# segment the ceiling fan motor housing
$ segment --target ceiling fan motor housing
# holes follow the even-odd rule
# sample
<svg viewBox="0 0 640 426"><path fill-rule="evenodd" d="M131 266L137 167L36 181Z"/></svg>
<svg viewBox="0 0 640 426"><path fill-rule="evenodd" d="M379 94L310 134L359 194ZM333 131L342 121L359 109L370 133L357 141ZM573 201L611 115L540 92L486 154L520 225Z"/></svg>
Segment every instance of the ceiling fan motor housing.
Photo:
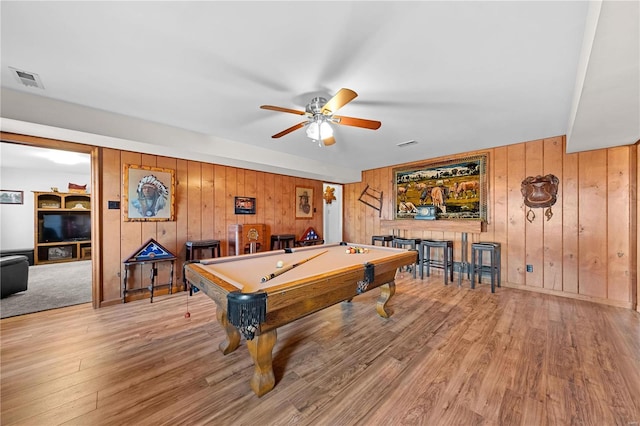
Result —
<svg viewBox="0 0 640 426"><path fill-rule="evenodd" d="M327 102L326 98L320 97L316 97L311 100L311 101L306 107L305 109L307 113L314 115L321 113L322 109Z"/></svg>

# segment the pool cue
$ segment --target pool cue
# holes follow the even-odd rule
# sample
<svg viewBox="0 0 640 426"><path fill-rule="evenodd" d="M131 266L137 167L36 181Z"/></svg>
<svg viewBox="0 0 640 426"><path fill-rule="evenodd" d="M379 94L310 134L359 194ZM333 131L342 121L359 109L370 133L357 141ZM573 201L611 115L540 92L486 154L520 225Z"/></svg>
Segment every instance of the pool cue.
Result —
<svg viewBox="0 0 640 426"><path fill-rule="evenodd" d="M275 272L265 276L261 278L261 282L263 283L280 275L296 267L317 257L329 251L327 250L310 257L306 259L304 259L295 264L281 268L281 269Z"/></svg>

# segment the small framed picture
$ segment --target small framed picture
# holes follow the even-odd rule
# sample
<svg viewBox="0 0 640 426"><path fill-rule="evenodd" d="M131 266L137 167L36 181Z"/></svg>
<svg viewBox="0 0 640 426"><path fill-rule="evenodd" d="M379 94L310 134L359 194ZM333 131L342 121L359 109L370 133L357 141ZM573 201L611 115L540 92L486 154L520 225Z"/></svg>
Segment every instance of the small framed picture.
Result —
<svg viewBox="0 0 640 426"><path fill-rule="evenodd" d="M256 202L255 198L251 197L243 197L235 196L235 214L256 214Z"/></svg>
<svg viewBox="0 0 640 426"><path fill-rule="evenodd" d="M24 204L24 198L23 191L19 190L0 190L0 204Z"/></svg>
<svg viewBox="0 0 640 426"><path fill-rule="evenodd" d="M296 187L296 219L307 219L313 217L313 188L301 187Z"/></svg>
<svg viewBox="0 0 640 426"><path fill-rule="evenodd" d="M171 169L125 164L123 172L124 176L123 183L123 195L124 221L174 221L175 197L175 171Z"/></svg>

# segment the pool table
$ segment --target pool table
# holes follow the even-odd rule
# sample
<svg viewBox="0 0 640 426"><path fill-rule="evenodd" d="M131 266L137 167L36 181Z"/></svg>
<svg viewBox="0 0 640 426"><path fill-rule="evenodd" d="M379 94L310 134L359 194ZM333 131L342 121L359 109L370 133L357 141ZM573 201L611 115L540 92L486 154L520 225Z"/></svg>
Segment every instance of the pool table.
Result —
<svg viewBox="0 0 640 426"><path fill-rule="evenodd" d="M250 382L251 389L260 397L269 391L276 385L272 365L272 351L277 339L277 328L310 314L344 301L350 301L354 296L381 286L381 293L376 304L377 313L387 319L391 314L386 305L395 292L395 276L398 268L416 263L417 251L386 247L345 243L283 249L237 256L207 259L184 264L184 276L189 286L195 287L210 297L217 305L217 320L226 332L226 339L218 347L225 355L235 350L240 345L241 335L246 338L247 346L254 363L254 374ZM360 247L364 253L347 253L350 247ZM282 260L283 266L278 268L277 262Z"/></svg>

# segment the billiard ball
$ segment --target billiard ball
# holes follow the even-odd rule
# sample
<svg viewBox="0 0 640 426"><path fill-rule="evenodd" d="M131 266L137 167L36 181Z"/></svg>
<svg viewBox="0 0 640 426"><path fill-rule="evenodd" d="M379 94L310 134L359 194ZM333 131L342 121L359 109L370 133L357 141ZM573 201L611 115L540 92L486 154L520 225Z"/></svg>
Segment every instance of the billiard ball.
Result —
<svg viewBox="0 0 640 426"><path fill-rule="evenodd" d="M277 261L276 266L278 268L282 268L284 266L284 262L282 260L278 260L280 261Z"/></svg>

